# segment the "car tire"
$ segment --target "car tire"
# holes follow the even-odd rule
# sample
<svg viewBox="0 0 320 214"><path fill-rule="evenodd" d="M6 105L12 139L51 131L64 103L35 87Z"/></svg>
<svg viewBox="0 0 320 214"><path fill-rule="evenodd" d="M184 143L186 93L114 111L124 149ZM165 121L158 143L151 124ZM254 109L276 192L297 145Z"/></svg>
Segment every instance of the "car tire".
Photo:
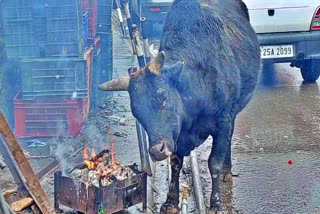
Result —
<svg viewBox="0 0 320 214"><path fill-rule="evenodd" d="M305 82L313 83L319 78L320 74L320 61L313 61L309 60L311 61L306 61L300 69L301 70L301 74Z"/></svg>

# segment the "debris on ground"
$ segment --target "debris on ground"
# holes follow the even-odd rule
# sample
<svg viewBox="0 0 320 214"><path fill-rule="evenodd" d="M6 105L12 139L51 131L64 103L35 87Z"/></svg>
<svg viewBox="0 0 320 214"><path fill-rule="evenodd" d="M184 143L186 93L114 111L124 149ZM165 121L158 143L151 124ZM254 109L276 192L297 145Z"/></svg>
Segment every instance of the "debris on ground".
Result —
<svg viewBox="0 0 320 214"><path fill-rule="evenodd" d="M5 200L8 201L10 196L11 195L17 193L17 190L15 189L7 189L9 190L4 190L2 193Z"/></svg>

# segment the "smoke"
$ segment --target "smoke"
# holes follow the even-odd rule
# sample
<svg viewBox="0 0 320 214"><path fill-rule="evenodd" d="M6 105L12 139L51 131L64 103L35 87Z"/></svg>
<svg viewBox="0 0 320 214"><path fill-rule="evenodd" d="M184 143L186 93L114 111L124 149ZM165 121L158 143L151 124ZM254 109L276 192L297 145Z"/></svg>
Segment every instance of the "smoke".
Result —
<svg viewBox="0 0 320 214"><path fill-rule="evenodd" d="M68 138L64 138L62 139L56 139L56 143L55 141L57 147L55 151L55 155L54 156L60 161L61 165L62 171L64 175L71 171L74 166L73 164L70 164L70 160L67 159L71 156L70 155L74 154L76 146L75 143L74 139Z"/></svg>
<svg viewBox="0 0 320 214"><path fill-rule="evenodd" d="M98 153L107 148L107 144L110 143L109 137L105 130L92 120L88 120L82 132L79 136L75 138L65 137L67 129L63 123L60 123L59 127L59 132L58 132L61 137L52 138L49 143L52 145L53 149L52 155L56 157L60 161L63 174L68 175L73 168L78 165L83 163L83 159L82 152L84 151L80 151L81 154L75 154L76 150L80 148L88 147L90 150L93 149ZM69 157L74 154L76 155L71 158Z"/></svg>
<svg viewBox="0 0 320 214"><path fill-rule="evenodd" d="M98 125L94 123L87 123L82 133L83 135L86 139L87 147L95 149L95 151L97 151L98 152L103 150L106 149L107 145L109 141L108 135L102 132L103 131L101 127L98 127Z"/></svg>

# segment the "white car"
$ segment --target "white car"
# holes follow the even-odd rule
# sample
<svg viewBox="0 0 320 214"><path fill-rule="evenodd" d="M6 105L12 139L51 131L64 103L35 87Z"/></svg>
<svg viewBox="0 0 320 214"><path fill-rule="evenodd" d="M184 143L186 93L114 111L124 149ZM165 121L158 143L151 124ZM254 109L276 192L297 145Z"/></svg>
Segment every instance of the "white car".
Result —
<svg viewBox="0 0 320 214"><path fill-rule="evenodd" d="M308 82L313 82L317 80L320 74L320 0L243 0L246 4L249 10L251 24L258 35L261 47L261 57L264 64L287 62L291 62L291 66L300 68L303 79Z"/></svg>

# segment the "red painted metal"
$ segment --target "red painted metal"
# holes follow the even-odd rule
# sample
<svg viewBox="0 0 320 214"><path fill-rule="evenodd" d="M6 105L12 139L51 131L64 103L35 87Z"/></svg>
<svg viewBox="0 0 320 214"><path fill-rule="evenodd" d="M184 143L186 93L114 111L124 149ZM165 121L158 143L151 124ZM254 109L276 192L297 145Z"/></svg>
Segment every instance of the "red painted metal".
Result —
<svg viewBox="0 0 320 214"><path fill-rule="evenodd" d="M21 94L19 93L14 99L15 125L15 135L20 138L26 137L55 136L69 136L74 137L80 133L87 117L89 112L89 100L87 96L85 99L71 100L67 100L60 102L42 102L35 102L25 101L20 98Z"/></svg>
<svg viewBox="0 0 320 214"><path fill-rule="evenodd" d="M88 4L88 0L81 0L82 5L82 9L83 11L87 11L89 3ZM89 1L90 1L91 0L89 0Z"/></svg>
<svg viewBox="0 0 320 214"><path fill-rule="evenodd" d="M161 8L150 8L151 11L161 11Z"/></svg>
<svg viewBox="0 0 320 214"><path fill-rule="evenodd" d="M100 48L101 46L101 42L100 37L96 37L94 41L94 47L96 48Z"/></svg>
<svg viewBox="0 0 320 214"><path fill-rule="evenodd" d="M89 47L84 53L84 56L86 60L87 78L88 82L87 80L87 88L88 92L87 92L89 99L91 94L90 88L91 86L90 82L91 84L91 75L92 69L91 69L93 65L93 47Z"/></svg>

